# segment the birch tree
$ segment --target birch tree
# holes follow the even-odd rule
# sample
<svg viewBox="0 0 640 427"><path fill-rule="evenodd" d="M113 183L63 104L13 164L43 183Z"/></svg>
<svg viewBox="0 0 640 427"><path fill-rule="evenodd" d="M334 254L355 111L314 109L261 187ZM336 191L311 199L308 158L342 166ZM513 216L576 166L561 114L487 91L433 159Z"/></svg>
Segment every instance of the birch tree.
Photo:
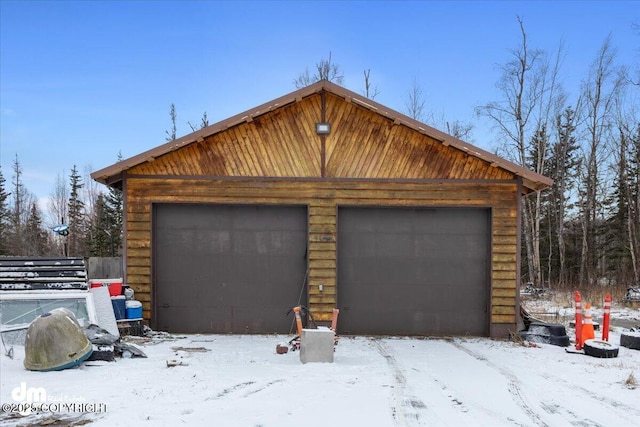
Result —
<svg viewBox="0 0 640 427"><path fill-rule="evenodd" d="M480 106L476 110L478 114L488 117L493 124L503 142L502 150L504 156L523 166L540 173L544 171L550 143L548 133L554 110L558 109L563 100L558 79L562 55L562 46L560 46L554 61L550 63L545 52L530 47L522 18L517 17L522 42L517 48L510 51L512 59L502 66L502 75L496 86L503 99ZM542 197L537 192L523 199L522 220L528 280L539 286L543 284L540 253L540 223L542 216Z"/></svg>
<svg viewBox="0 0 640 427"><path fill-rule="evenodd" d="M567 283L566 239L567 233L566 225L567 213L572 205L571 197L576 186L577 170L579 163L578 152L579 148L576 137L576 113L571 107L567 107L562 113L556 115L555 126L556 139L552 147L548 164L548 176L554 180L554 185L550 192L550 201L549 206L555 242L549 242L552 248L557 242L558 262L558 271L555 276L561 286ZM553 276L550 270L549 277Z"/></svg>
<svg viewBox="0 0 640 427"><path fill-rule="evenodd" d="M585 140L582 185L583 190L580 194L582 241L580 273L580 283L594 284L603 271L598 272L597 266L600 258L599 250L604 242L598 240L598 223L604 222L604 212L602 204L605 198L604 191L609 190L601 185L604 171L600 166L606 164L608 158L611 154L610 140L613 121L615 102L622 84L621 76L614 64L615 52L611 45L611 36L605 39L591 66L587 80L583 82L582 89L584 126L586 135Z"/></svg>
<svg viewBox="0 0 640 427"><path fill-rule="evenodd" d="M49 196L47 208L48 219L47 220L49 228L51 229L57 225L64 223L68 223L68 200L69 198L66 177L62 174L58 174L57 173L53 192ZM52 243L57 249L57 254L65 254L64 247L66 241L66 237L56 234L52 237Z"/></svg>

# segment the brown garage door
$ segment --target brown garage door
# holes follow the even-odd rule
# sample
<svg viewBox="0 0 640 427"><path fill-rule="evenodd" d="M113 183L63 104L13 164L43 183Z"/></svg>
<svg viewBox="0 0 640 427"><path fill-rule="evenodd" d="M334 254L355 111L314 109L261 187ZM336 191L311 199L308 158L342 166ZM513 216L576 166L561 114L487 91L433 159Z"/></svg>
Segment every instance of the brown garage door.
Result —
<svg viewBox="0 0 640 427"><path fill-rule="evenodd" d="M154 268L154 299L156 328L173 332L194 333L289 333L293 317L287 317L285 312L298 303L306 271L307 207L240 206L197 204L159 204L154 206L154 232L153 236Z"/></svg>
<svg viewBox="0 0 640 427"><path fill-rule="evenodd" d="M410 208L363 208L345 207L338 210L338 301L340 310L340 329L342 333L361 334L443 335L487 335L489 326L488 314L490 249L490 210L455 208L430 209Z"/></svg>

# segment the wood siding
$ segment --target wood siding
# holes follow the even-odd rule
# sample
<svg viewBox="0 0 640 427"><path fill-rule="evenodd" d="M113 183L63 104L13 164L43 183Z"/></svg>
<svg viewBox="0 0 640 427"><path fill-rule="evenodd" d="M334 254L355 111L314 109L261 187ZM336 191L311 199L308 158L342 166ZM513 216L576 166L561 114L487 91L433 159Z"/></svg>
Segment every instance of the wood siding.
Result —
<svg viewBox="0 0 640 427"><path fill-rule="evenodd" d="M331 133L325 137L325 168L321 165L323 139L315 133L315 124L322 119L322 95L316 94L305 99L216 134L203 140L134 167L129 171L129 175L148 175L313 178L321 177L324 169L326 178L391 179L421 179L510 180L514 177L512 173L451 147L352 103L348 103L334 95L326 95L326 119L331 125Z"/></svg>
<svg viewBox="0 0 640 427"><path fill-rule="evenodd" d="M515 326L517 318L518 208L521 188L515 174L451 146L331 93L316 93L256 117L247 116L245 121L193 143L131 167L124 175L126 203L126 279L143 303L145 319L153 317L152 203L284 204L308 206L309 218L309 304L318 319L328 321L336 304L338 280L336 276L337 206L483 207L492 208L491 291L491 335L497 335ZM315 124L324 117L331 125L331 134L324 136L315 134Z"/></svg>
<svg viewBox="0 0 640 427"><path fill-rule="evenodd" d="M127 282L136 290L136 297L142 301L146 320L152 316L151 213L152 203L159 203L285 204L304 204L309 206L309 306L319 320L330 320L331 311L336 305L336 242L337 206L492 207L491 323L515 325L516 317L517 214L518 186L516 182L437 183L370 181L355 181L218 179L218 180L159 177L128 177L127 184L126 238L127 242ZM323 293L318 290L318 284L323 284Z"/></svg>
<svg viewBox="0 0 640 427"><path fill-rule="evenodd" d="M327 95L327 116L333 130L327 140L326 152L327 162L326 169L328 177L374 179L378 178L401 179L513 179L513 174L500 168L492 167L486 162L455 149L409 128L398 124L383 116L374 114L354 103L347 103L334 95Z"/></svg>

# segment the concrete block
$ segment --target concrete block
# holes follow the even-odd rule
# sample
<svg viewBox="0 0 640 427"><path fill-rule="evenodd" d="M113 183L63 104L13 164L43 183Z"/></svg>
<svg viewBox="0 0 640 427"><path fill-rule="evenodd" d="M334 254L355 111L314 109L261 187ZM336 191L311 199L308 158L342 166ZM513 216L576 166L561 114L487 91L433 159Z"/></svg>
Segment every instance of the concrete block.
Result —
<svg viewBox="0 0 640 427"><path fill-rule="evenodd" d="M300 359L302 363L314 362L333 363L334 355L334 332L328 328L320 328L316 329L303 329L300 342Z"/></svg>

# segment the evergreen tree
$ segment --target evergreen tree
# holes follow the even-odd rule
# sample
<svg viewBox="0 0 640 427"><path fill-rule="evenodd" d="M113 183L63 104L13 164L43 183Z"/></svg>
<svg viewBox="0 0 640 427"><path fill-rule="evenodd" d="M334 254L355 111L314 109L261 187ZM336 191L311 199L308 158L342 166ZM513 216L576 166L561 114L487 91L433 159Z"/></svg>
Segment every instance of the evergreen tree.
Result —
<svg viewBox="0 0 640 427"><path fill-rule="evenodd" d="M33 256L42 256L46 255L50 252L49 237L42 225L42 217L36 202L32 202L26 225L25 233L26 255Z"/></svg>
<svg viewBox="0 0 640 427"><path fill-rule="evenodd" d="M637 123L635 132L631 138L629 146L629 159L628 166L629 170L628 177L628 193L629 225L628 229L630 246L629 249L632 261L633 275L633 283L636 287L640 285L640 123Z"/></svg>
<svg viewBox="0 0 640 427"><path fill-rule="evenodd" d="M107 257L112 256L112 244L111 231L109 225L109 216L107 212L107 204L105 194L99 194L96 201L94 214L95 216L93 223L92 238L89 244L89 251L91 256L100 257Z"/></svg>
<svg viewBox="0 0 640 427"><path fill-rule="evenodd" d="M8 238L9 216L8 201L10 194L6 192L5 185L5 179L2 173L1 166L0 168L0 255L8 255Z"/></svg>
<svg viewBox="0 0 640 427"><path fill-rule="evenodd" d="M7 242L7 250L10 255L20 256L21 255L27 255L26 251L25 232L26 224L29 213L29 208L32 198L22 181L22 169L17 155L16 155L13 168L14 173L12 183L12 205L9 209L8 222L10 227L6 230Z"/></svg>
<svg viewBox="0 0 640 427"><path fill-rule="evenodd" d="M618 152L615 166L616 174L611 195L606 201L606 205L609 209L610 215L607 220L605 231L606 252L607 260L606 268L607 276L622 285L633 284L639 282L638 260L640 255L638 248L640 241L638 234L640 226L640 214L638 210L638 190L639 172L638 167L640 139L640 127L636 133L620 123L619 130Z"/></svg>
<svg viewBox="0 0 640 427"><path fill-rule="evenodd" d="M85 216L87 220L85 227L87 232L86 247L88 255L100 257L114 257L122 254L123 228L123 196L121 191L110 186L106 194L101 192L94 196L91 210L85 209ZM122 161L122 154L118 153L117 162Z"/></svg>
<svg viewBox="0 0 640 427"><path fill-rule="evenodd" d="M74 165L71 171L70 182L70 197L68 203L69 226L68 247L68 256L85 256L86 232L86 228L84 210L84 203L80 197L83 185L82 178L78 172L76 165Z"/></svg>
<svg viewBox="0 0 640 427"><path fill-rule="evenodd" d="M170 132L169 130L165 131L166 135L167 135L165 139L170 142L171 141L175 140L177 136L177 115L175 105L176 104L172 103L170 105L170 111L169 113L172 126Z"/></svg>
<svg viewBox="0 0 640 427"><path fill-rule="evenodd" d="M545 210L546 202L539 191L523 197L523 209L526 214L522 215L523 228L531 231L525 237L523 247L523 259L528 259L527 263L522 265L522 276L527 278L537 286L544 286L550 277L545 277L542 262L541 242L544 232L543 227L548 224L543 217ZM549 137L546 124L541 122L535 131L525 152L524 166L532 170L542 173L548 160L549 142ZM527 258L526 254L532 254ZM547 251L551 250L547 247Z"/></svg>
<svg viewBox="0 0 640 427"><path fill-rule="evenodd" d="M543 233L548 239L545 251L549 280L561 284L566 284L568 280L567 257L568 232L567 221L572 208L571 195L576 186L577 170L579 163L578 153L579 149L575 134L576 126L576 113L571 107L567 107L562 114L557 115L555 121L555 129L556 139L549 151L549 158L543 173L554 180L554 185L544 193L547 210L546 217L542 222L547 225L547 230ZM573 259L573 265L578 265L580 261Z"/></svg>
<svg viewBox="0 0 640 427"><path fill-rule="evenodd" d="M117 188L109 187L109 191L104 201L105 203L105 214L108 218L106 224L111 240L112 247L109 256L116 256L122 253L123 233L123 192ZM122 154L118 153L117 161L119 162L123 160ZM202 122L205 127L206 112Z"/></svg>
<svg viewBox="0 0 640 427"><path fill-rule="evenodd" d="M107 219L105 225L111 239L111 245L112 245L109 256L116 256L121 253L123 238L123 195L121 191L115 188L109 187L109 192L104 199L104 205L105 215Z"/></svg>
<svg viewBox="0 0 640 427"><path fill-rule="evenodd" d="M607 219L606 236L607 245L606 249L607 257L610 261L607 265L608 275L613 275L617 277L617 282L625 283L630 279L626 276L629 271L630 262L628 246L627 234L630 210L629 205L630 201L627 196L629 195L629 178L628 157L629 153L628 148L629 144L628 137L624 129L619 129L619 152L617 158L616 171L616 175L613 186L613 192L604 204L611 207L611 216Z"/></svg>

